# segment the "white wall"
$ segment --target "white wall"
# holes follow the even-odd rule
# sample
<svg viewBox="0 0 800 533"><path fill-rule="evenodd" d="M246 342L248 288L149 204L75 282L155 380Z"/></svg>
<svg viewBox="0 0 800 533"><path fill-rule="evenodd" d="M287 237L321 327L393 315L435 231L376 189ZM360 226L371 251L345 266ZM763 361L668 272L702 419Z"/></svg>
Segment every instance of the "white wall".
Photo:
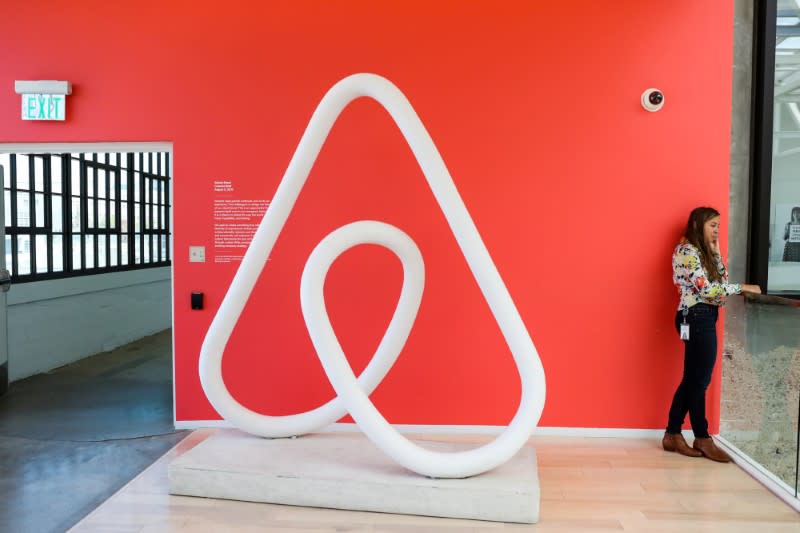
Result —
<svg viewBox="0 0 800 533"><path fill-rule="evenodd" d="M132 341L171 327L171 267L157 268L44 281L14 285L8 293L8 312L9 382L59 367L97 353L107 351Z"/></svg>

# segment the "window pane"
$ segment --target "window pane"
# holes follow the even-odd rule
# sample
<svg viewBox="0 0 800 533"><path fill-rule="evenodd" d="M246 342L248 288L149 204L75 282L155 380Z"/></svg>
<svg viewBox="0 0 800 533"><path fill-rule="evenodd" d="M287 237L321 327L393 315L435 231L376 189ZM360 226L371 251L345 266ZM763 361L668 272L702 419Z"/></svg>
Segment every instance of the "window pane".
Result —
<svg viewBox="0 0 800 533"><path fill-rule="evenodd" d="M162 235L161 238L161 261L165 261L169 260L169 258L167 254L167 244L169 237L168 235Z"/></svg>
<svg viewBox="0 0 800 533"><path fill-rule="evenodd" d="M9 235L5 235L5 261L6 267L13 276L14 274L12 264L12 237Z"/></svg>
<svg viewBox="0 0 800 533"><path fill-rule="evenodd" d="M97 219L97 227L102 229L107 228L106 209L106 201L99 201L97 206L98 210Z"/></svg>
<svg viewBox="0 0 800 533"><path fill-rule="evenodd" d="M3 186L10 189L10 175L11 171L10 160L10 154L6 153L0 155L0 165L3 169Z"/></svg>
<svg viewBox="0 0 800 533"><path fill-rule="evenodd" d="M27 235L18 235L17 240L18 252L17 256L19 275L23 275L30 274L31 270L30 237Z"/></svg>
<svg viewBox="0 0 800 533"><path fill-rule="evenodd" d="M149 153L144 153L143 156L143 172L150 172L150 164L151 154Z"/></svg>
<svg viewBox="0 0 800 533"><path fill-rule="evenodd" d="M47 235L35 235L36 253L36 273L48 273L47 256Z"/></svg>
<svg viewBox="0 0 800 533"><path fill-rule="evenodd" d="M109 186L108 197L112 200L116 198L116 191L119 173L117 171L109 172Z"/></svg>
<svg viewBox="0 0 800 533"><path fill-rule="evenodd" d="M105 267L107 263L106 258L106 247L107 235L98 235L97 238L98 245L97 266L101 268Z"/></svg>
<svg viewBox="0 0 800 533"><path fill-rule="evenodd" d="M94 213L94 201L90 199L87 203L87 228L96 228L95 224Z"/></svg>
<svg viewBox="0 0 800 533"><path fill-rule="evenodd" d="M121 265L128 265L129 261L128 254L128 236L123 234L120 238L121 252Z"/></svg>
<svg viewBox="0 0 800 533"><path fill-rule="evenodd" d="M94 260L95 251L94 246L94 235L85 235L85 244L86 242L85 251L85 264L87 269L94 268L95 261Z"/></svg>
<svg viewBox="0 0 800 533"><path fill-rule="evenodd" d="M60 234L53 234L53 272L59 272L63 271L63 236Z"/></svg>
<svg viewBox="0 0 800 533"><path fill-rule="evenodd" d="M17 188L22 189L30 189L29 166L28 155L16 154L16 180Z"/></svg>
<svg viewBox="0 0 800 533"><path fill-rule="evenodd" d="M149 263L150 261L151 235L144 235L143 254L143 263Z"/></svg>
<svg viewBox="0 0 800 533"><path fill-rule="evenodd" d="M52 231L59 233L62 231L62 224L63 226L62 217L63 219L62 205L63 197L60 195L52 195Z"/></svg>
<svg viewBox="0 0 800 533"><path fill-rule="evenodd" d="M42 192L44 191L44 161L43 157L37 156L33 157L34 165L34 180L35 190Z"/></svg>
<svg viewBox="0 0 800 533"><path fill-rule="evenodd" d="M142 154L140 153L135 153L133 158L134 160L134 170L138 172L139 170L140 172L141 164L141 158Z"/></svg>
<svg viewBox="0 0 800 533"><path fill-rule="evenodd" d="M36 226L41 228L45 226L45 201L43 193L35 193L35 206Z"/></svg>
<svg viewBox="0 0 800 533"><path fill-rule="evenodd" d="M82 269L81 252L81 237L78 235L73 235L72 240L72 266L73 270L78 270Z"/></svg>
<svg viewBox="0 0 800 533"><path fill-rule="evenodd" d="M71 158L70 160L71 164L71 194L76 196L81 193L80 184L80 167L79 154L75 153L70 154Z"/></svg>
<svg viewBox="0 0 800 533"><path fill-rule="evenodd" d="M134 234L134 264L141 264L142 253L141 246L142 243L141 234Z"/></svg>
<svg viewBox="0 0 800 533"><path fill-rule="evenodd" d="M27 192L17 192L17 225L21 227L26 227L30 226L30 194Z"/></svg>
<svg viewBox="0 0 800 533"><path fill-rule="evenodd" d="M110 242L109 243L110 251L109 266L117 266L118 262L118 249L119 251L118 242L118 235L109 235Z"/></svg>
<svg viewBox="0 0 800 533"><path fill-rule="evenodd" d="M123 173L120 178L120 197L123 201L128 199L128 191L127 174Z"/></svg>
<svg viewBox="0 0 800 533"><path fill-rule="evenodd" d="M92 166L86 166L87 178L86 184L87 188L87 193L86 191L87 196L91 197L95 197L95 189L94 185L96 180L96 168Z"/></svg>
<svg viewBox="0 0 800 533"><path fill-rule="evenodd" d="M79 233L81 230L81 211L80 200L77 198L71 198L72 210L71 214L72 220L71 228L73 233Z"/></svg>
<svg viewBox="0 0 800 533"><path fill-rule="evenodd" d="M4 194L5 207L4 216L5 219L4 224L7 227L12 225L12 221L11 214L12 216L11 207L11 192L5 189Z"/></svg>
<svg viewBox="0 0 800 533"><path fill-rule="evenodd" d="M55 193L62 193L62 158L57 155L52 155L50 164L51 168L51 191Z"/></svg>
<svg viewBox="0 0 800 533"><path fill-rule="evenodd" d="M125 233L128 231L128 221L127 202L121 202L120 205L121 229L122 232Z"/></svg>
<svg viewBox="0 0 800 533"><path fill-rule="evenodd" d="M140 232L141 228L140 213L141 207L139 203L134 203L134 232Z"/></svg>
<svg viewBox="0 0 800 533"><path fill-rule="evenodd" d="M106 181L107 173L105 169L99 168L97 170L97 183L98 191L97 196L100 198L106 198Z"/></svg>

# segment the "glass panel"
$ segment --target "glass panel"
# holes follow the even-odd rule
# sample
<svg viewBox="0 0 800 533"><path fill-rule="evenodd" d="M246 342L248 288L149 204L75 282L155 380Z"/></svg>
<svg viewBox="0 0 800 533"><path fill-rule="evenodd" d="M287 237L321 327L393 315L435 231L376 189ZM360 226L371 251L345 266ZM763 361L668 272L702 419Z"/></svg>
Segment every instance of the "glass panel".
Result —
<svg viewBox="0 0 800 533"><path fill-rule="evenodd" d="M36 253L36 273L48 273L47 248L47 235L35 235Z"/></svg>
<svg viewBox="0 0 800 533"><path fill-rule="evenodd" d="M95 186L96 176L97 172L95 167L91 166L86 167L87 178L86 182L87 188L87 196L91 197L95 197Z"/></svg>
<svg viewBox="0 0 800 533"><path fill-rule="evenodd" d="M167 235L162 235L161 238L161 261L165 261L169 260L169 258L167 254L167 244L169 236Z"/></svg>
<svg viewBox="0 0 800 533"><path fill-rule="evenodd" d="M36 226L41 228L45 226L45 199L43 193L35 193L35 206Z"/></svg>
<svg viewBox="0 0 800 533"><path fill-rule="evenodd" d="M800 175L796 172L800 165L800 85L797 81L800 77L800 44L798 19L800 15L800 2L779 0L777 9L773 117L773 142L770 211L770 245L768 263L768 293L800 293Z"/></svg>
<svg viewBox="0 0 800 533"><path fill-rule="evenodd" d="M9 235L5 235L5 255L6 267L12 275L14 275L12 261L12 237Z"/></svg>
<svg viewBox="0 0 800 533"><path fill-rule="evenodd" d="M151 192L152 180L148 178L144 178L144 188L145 186L144 195L144 203L149 203L151 200Z"/></svg>
<svg viewBox="0 0 800 533"><path fill-rule="evenodd" d="M133 157L134 163L134 169L136 172L140 171L141 163L141 153L134 153Z"/></svg>
<svg viewBox="0 0 800 533"><path fill-rule="evenodd" d="M34 185L36 191L44 192L44 161L43 157L37 156L33 157L34 165Z"/></svg>
<svg viewBox="0 0 800 533"><path fill-rule="evenodd" d="M134 176L134 200L139 202L140 198L141 175L137 173Z"/></svg>
<svg viewBox="0 0 800 533"><path fill-rule="evenodd" d="M785 483L787 491L794 495L797 471L798 449L798 417L800 413L800 389L797 385L800 369L800 301L765 295L748 295L729 298L725 322L726 333L722 371L722 390L720 435L752 459Z"/></svg>
<svg viewBox="0 0 800 533"><path fill-rule="evenodd" d="M129 260L128 255L128 236L123 234L120 238L121 252L121 265L128 265Z"/></svg>
<svg viewBox="0 0 800 533"><path fill-rule="evenodd" d="M121 229L122 232L125 233L128 231L128 219L127 202L121 202L120 205Z"/></svg>
<svg viewBox="0 0 800 533"><path fill-rule="evenodd" d="M80 195L81 191L80 186L80 167L79 154L73 152L70 156L70 168L71 194L76 196Z"/></svg>
<svg viewBox="0 0 800 533"><path fill-rule="evenodd" d="M5 217L4 225L7 227L12 225L11 199L11 192L8 190L4 190L4 197L5 204L4 219Z"/></svg>
<svg viewBox="0 0 800 533"><path fill-rule="evenodd" d="M123 201L128 199L128 191L127 174L123 173L120 178L120 197Z"/></svg>
<svg viewBox="0 0 800 533"><path fill-rule="evenodd" d="M62 160L61 156L56 155L52 155L50 163L51 173L51 191L55 193L62 193Z"/></svg>
<svg viewBox="0 0 800 533"><path fill-rule="evenodd" d="M140 211L140 204L135 202L134 207L134 232L140 232L141 230Z"/></svg>
<svg viewBox="0 0 800 533"><path fill-rule="evenodd" d="M10 189L10 176L11 172L10 159L10 154L6 153L2 153L0 156L0 164L3 168L3 179L4 181L3 186Z"/></svg>
<svg viewBox="0 0 800 533"><path fill-rule="evenodd" d="M73 270L78 270L82 269L81 252L81 237L78 235L73 235L72 240L72 252L73 250L72 266Z"/></svg>
<svg viewBox="0 0 800 533"><path fill-rule="evenodd" d="M116 198L116 191L119 173L116 171L112 171L114 172L109 172L109 186L108 197L112 200Z"/></svg>
<svg viewBox="0 0 800 533"><path fill-rule="evenodd" d="M119 249L118 244L118 235L109 235L110 243L109 242L110 249L110 259L109 266L118 266L118 253Z"/></svg>
<svg viewBox="0 0 800 533"><path fill-rule="evenodd" d="M60 195L52 195L52 231L59 233L62 231L63 219L62 205L63 197Z"/></svg>
<svg viewBox="0 0 800 533"><path fill-rule="evenodd" d="M16 157L16 184L18 189L30 189L30 180L29 159L27 155L17 154Z"/></svg>
<svg viewBox="0 0 800 533"><path fill-rule="evenodd" d="M144 235L143 254L143 262L149 264L150 260L151 236L152 235Z"/></svg>
<svg viewBox="0 0 800 533"><path fill-rule="evenodd" d="M85 264L87 269L94 268L95 261L94 260L95 253L94 244L94 235L87 234L85 237L85 257L86 259Z"/></svg>
<svg viewBox="0 0 800 533"><path fill-rule="evenodd" d="M107 173L105 169L99 168L97 171L97 183L98 191L97 196L100 198L106 198L106 181Z"/></svg>
<svg viewBox="0 0 800 533"><path fill-rule="evenodd" d="M27 192L17 192L17 225L21 227L26 227L30 226L30 194Z"/></svg>
<svg viewBox="0 0 800 533"><path fill-rule="evenodd" d="M142 255L141 246L141 234L134 234L134 264L140 264Z"/></svg>
<svg viewBox="0 0 800 533"><path fill-rule="evenodd" d="M59 272L63 271L63 236L60 234L54 234L52 238L53 240L53 272Z"/></svg>
<svg viewBox="0 0 800 533"><path fill-rule="evenodd" d="M80 200L77 198L72 198L71 201L71 216L72 218L71 229L73 233L77 233L81 232L81 211Z"/></svg>
<svg viewBox="0 0 800 533"><path fill-rule="evenodd" d="M96 228L95 224L94 213L94 201L90 199L87 203L87 228Z"/></svg>
<svg viewBox="0 0 800 533"><path fill-rule="evenodd" d="M97 216L98 220L97 223L97 227L102 229L107 228L106 209L106 203L103 201L98 201L98 212Z"/></svg>
<svg viewBox="0 0 800 533"><path fill-rule="evenodd" d="M18 251L17 256L19 275L23 275L30 274L31 270L31 256L30 237L27 235L17 235L17 249Z"/></svg>
<svg viewBox="0 0 800 533"><path fill-rule="evenodd" d="M143 172L150 172L150 164L151 154L149 153L144 153L143 156Z"/></svg>
<svg viewBox="0 0 800 533"><path fill-rule="evenodd" d="M107 235L98 235L97 238L98 245L97 266L101 268L105 267L107 263L106 258L106 253Z"/></svg>

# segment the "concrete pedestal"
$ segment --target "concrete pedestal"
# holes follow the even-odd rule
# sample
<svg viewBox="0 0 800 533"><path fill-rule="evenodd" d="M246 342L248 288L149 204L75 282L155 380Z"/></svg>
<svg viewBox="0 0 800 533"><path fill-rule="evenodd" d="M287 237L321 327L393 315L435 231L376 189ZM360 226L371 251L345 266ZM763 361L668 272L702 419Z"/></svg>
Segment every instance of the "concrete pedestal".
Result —
<svg viewBox="0 0 800 533"><path fill-rule="evenodd" d="M292 505L508 522L533 523L538 522L540 495L535 449L527 444L507 463L489 472L466 479L430 479L407 470L385 455L361 434L312 434L293 439L264 439L233 430L216 433L169 464L169 486L172 494ZM475 444L414 440L418 444L437 451L453 451L474 448Z"/></svg>

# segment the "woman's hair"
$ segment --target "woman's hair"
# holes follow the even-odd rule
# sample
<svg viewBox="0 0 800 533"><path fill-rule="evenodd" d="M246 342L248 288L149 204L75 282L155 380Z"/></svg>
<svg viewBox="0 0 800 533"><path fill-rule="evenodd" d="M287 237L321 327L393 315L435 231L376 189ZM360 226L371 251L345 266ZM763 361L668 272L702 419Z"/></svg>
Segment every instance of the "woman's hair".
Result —
<svg viewBox="0 0 800 533"><path fill-rule="evenodd" d="M791 213L791 222L793 223L796 221L800 221L800 206L796 206L798 207L793 207Z"/></svg>
<svg viewBox="0 0 800 533"><path fill-rule="evenodd" d="M720 216L719 212L713 208L709 207L697 207L690 213L684 235L687 241L699 250L702 265L711 280L717 282L721 281L722 277L718 269L716 261L705 240L704 235L704 227L706 222L711 219Z"/></svg>

